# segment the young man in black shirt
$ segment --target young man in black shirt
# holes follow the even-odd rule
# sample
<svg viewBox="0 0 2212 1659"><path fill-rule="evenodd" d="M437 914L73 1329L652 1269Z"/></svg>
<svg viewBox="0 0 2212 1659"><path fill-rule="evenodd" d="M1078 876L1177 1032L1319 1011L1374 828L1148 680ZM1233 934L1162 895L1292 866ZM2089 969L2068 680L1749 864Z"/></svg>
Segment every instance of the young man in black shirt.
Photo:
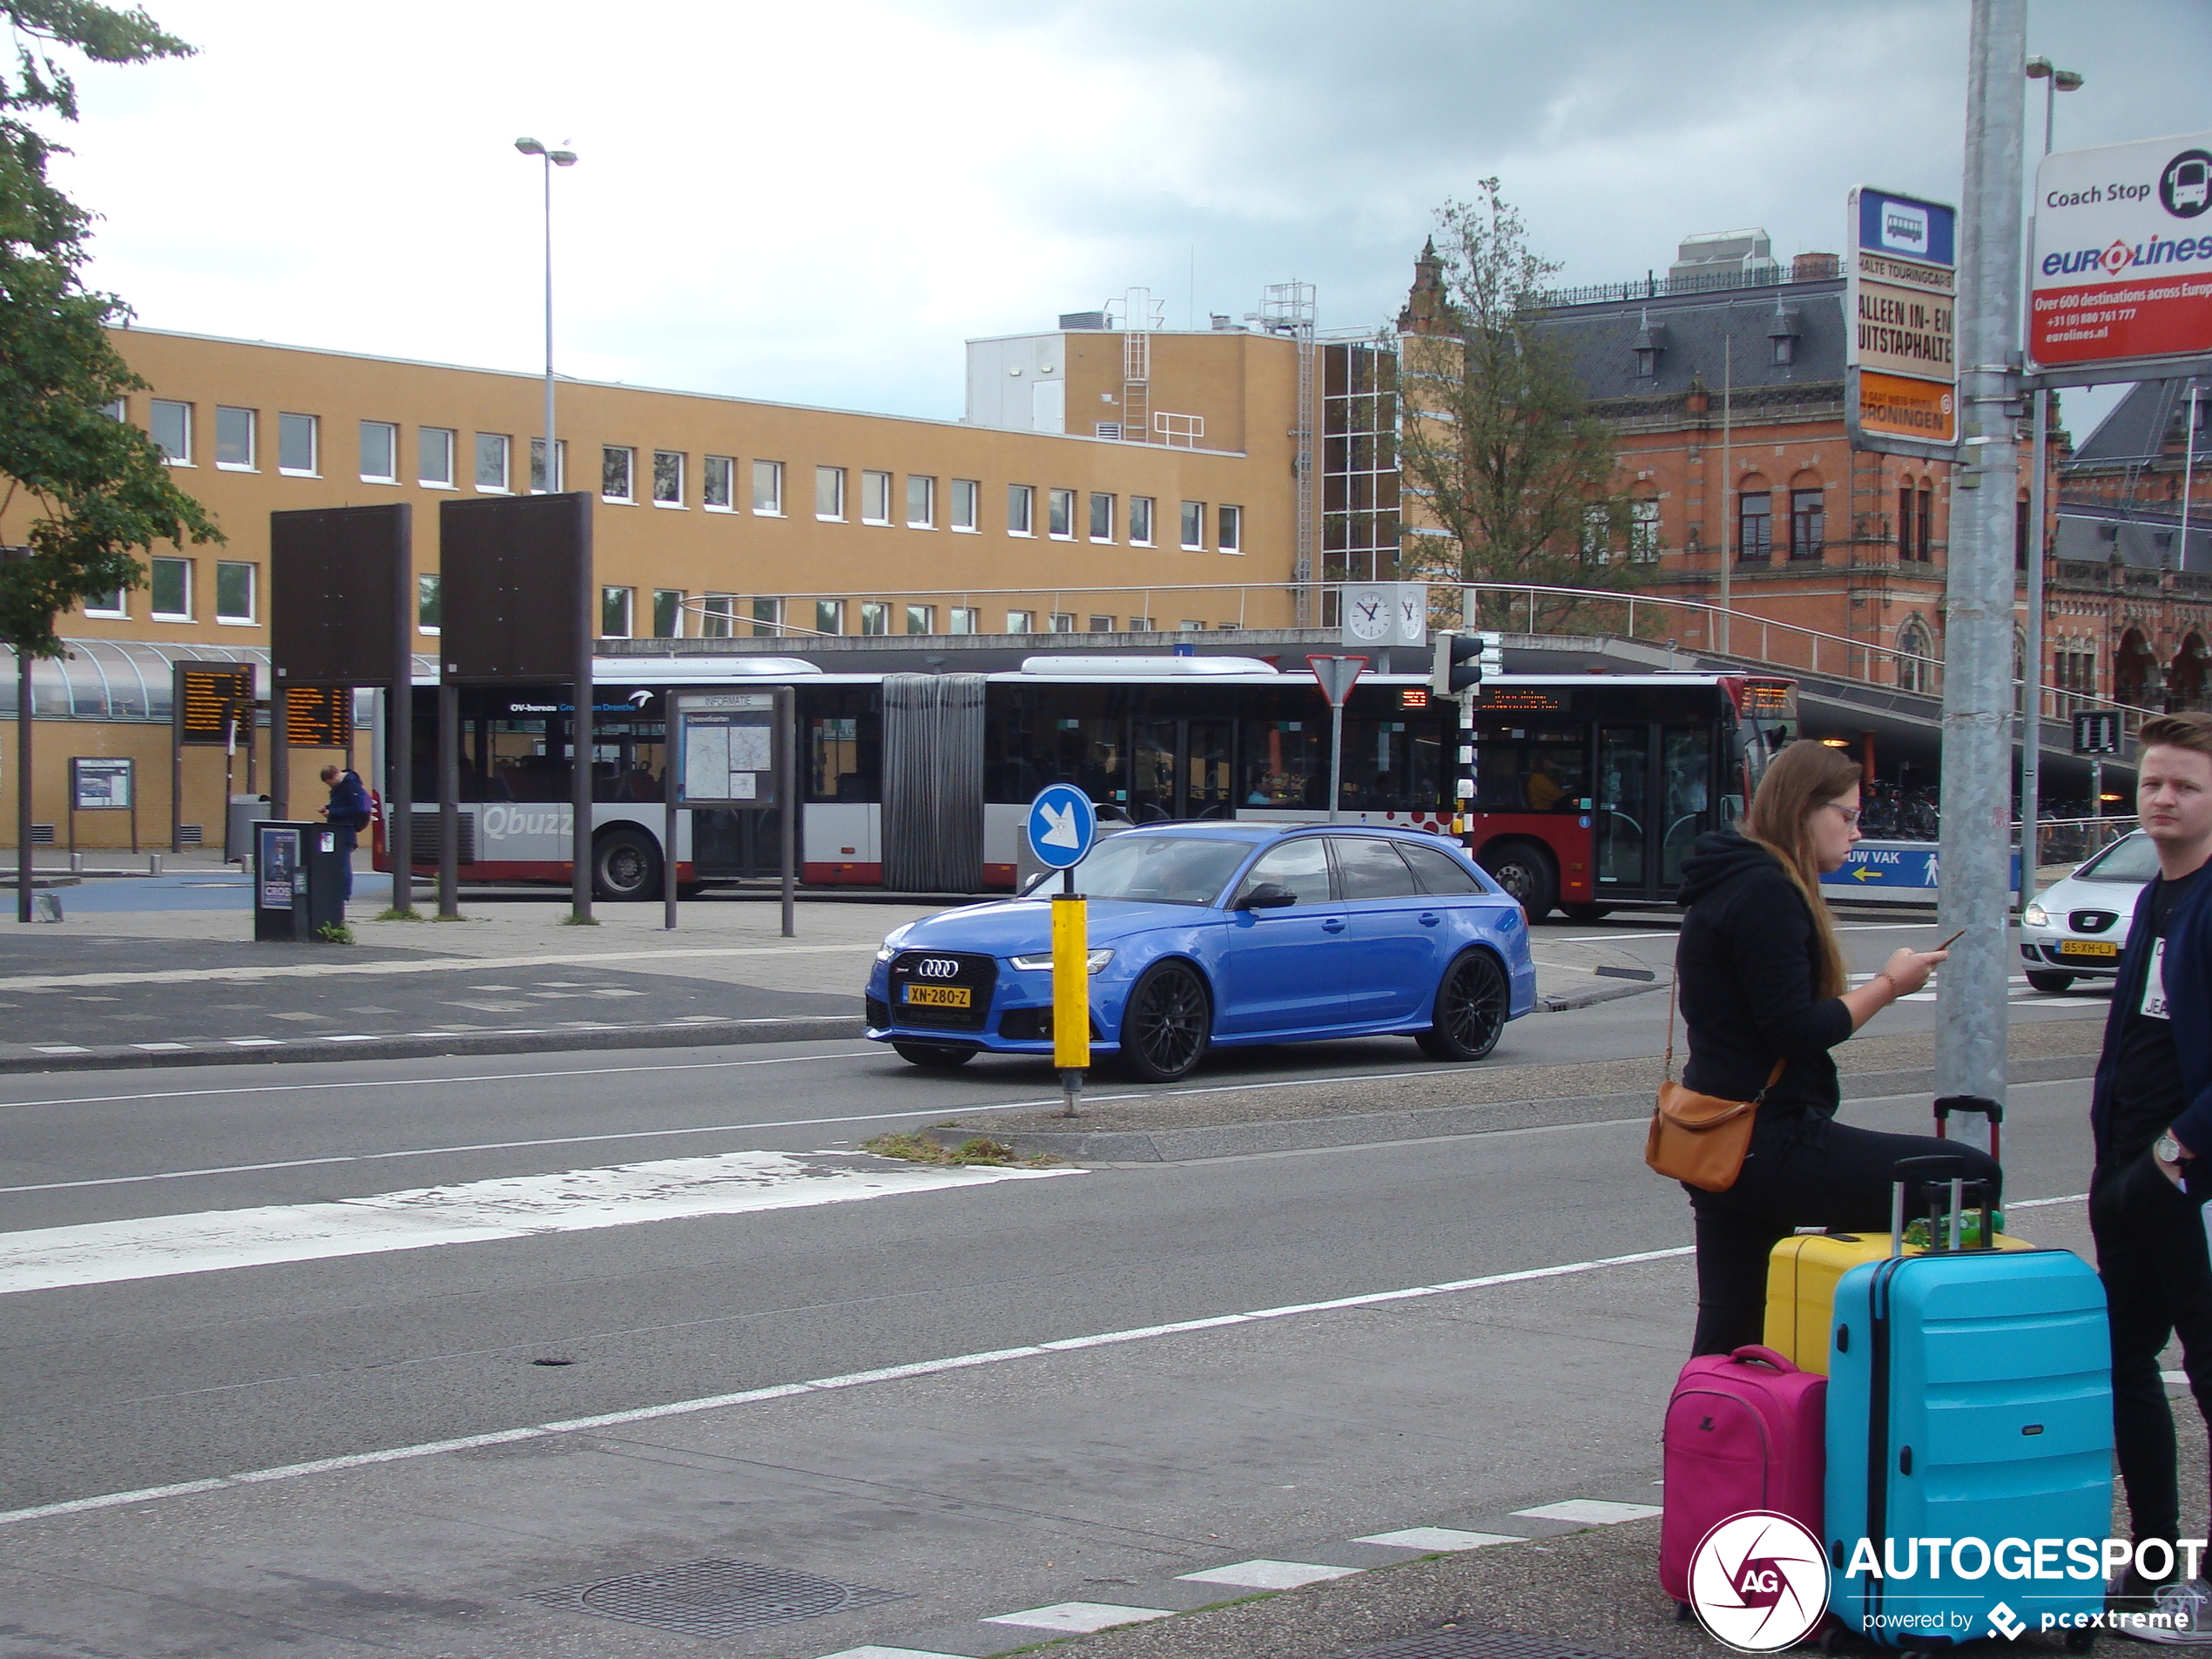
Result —
<svg viewBox="0 0 2212 1659"><path fill-rule="evenodd" d="M2212 1184L2212 714L2193 713L2151 718L2141 728L2138 793L2140 825L2158 856L2161 875L2141 893L2118 975L2092 1101L2097 1159L2091 1183L2090 1220L2111 1317L2115 1445L2135 1541L2174 1541L2181 1534L2175 1434L2158 1356L2178 1334L2191 1390L2208 1424L2212 1424L2212 1270L2202 1210ZM2212 1588L2201 1577L2180 1582L2183 1560L2161 1567L2155 1550L2128 1570L2114 1598L2116 1608L2168 1615L2168 1621L2126 1631L2156 1642L2212 1644Z"/></svg>

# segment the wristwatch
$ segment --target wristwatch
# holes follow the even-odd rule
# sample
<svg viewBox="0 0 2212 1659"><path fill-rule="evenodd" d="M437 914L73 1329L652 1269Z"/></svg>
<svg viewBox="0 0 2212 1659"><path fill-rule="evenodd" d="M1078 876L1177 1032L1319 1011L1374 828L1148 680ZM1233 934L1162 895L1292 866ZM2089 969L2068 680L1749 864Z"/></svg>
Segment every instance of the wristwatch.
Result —
<svg viewBox="0 0 2212 1659"><path fill-rule="evenodd" d="M2155 1155L2158 1160L2170 1165L2178 1164L2184 1156L2184 1150L2170 1129L2162 1134L2154 1146Z"/></svg>

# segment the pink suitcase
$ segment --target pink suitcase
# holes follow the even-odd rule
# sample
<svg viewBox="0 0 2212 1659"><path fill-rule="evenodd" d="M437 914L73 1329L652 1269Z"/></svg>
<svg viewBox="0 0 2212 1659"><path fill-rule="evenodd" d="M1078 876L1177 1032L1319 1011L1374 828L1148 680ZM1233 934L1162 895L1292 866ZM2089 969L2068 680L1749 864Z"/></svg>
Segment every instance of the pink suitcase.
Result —
<svg viewBox="0 0 2212 1659"><path fill-rule="evenodd" d="M1742 1511L1763 1509L1796 1519L1817 1537L1823 1537L1826 1377L1801 1370L1784 1356L1764 1346L1749 1345L1730 1355L1695 1358L1683 1368L1669 1404L1664 1427L1663 1507L1660 1574L1664 1593L1686 1604L1691 1559L1699 1543L1715 1525Z"/></svg>

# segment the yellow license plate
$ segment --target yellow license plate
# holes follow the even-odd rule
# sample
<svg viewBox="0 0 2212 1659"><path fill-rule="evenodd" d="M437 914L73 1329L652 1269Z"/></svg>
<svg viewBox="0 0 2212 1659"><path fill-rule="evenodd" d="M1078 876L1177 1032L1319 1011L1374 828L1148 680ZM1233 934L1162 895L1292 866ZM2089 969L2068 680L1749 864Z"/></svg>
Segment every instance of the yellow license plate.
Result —
<svg viewBox="0 0 2212 1659"><path fill-rule="evenodd" d="M2119 954L2120 948L2116 941L2061 941L2059 947L2059 954L2063 956L2114 958Z"/></svg>
<svg viewBox="0 0 2212 1659"><path fill-rule="evenodd" d="M972 1006L970 988L961 987L942 987L909 984L905 989L905 1001L907 1004L961 1008L968 1008Z"/></svg>

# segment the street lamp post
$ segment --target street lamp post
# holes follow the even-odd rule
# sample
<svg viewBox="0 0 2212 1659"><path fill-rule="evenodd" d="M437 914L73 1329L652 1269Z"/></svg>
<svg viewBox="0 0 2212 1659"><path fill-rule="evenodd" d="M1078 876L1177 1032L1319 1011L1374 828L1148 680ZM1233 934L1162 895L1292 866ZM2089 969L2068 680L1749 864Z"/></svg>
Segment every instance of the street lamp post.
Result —
<svg viewBox="0 0 2212 1659"><path fill-rule="evenodd" d="M2048 390L2039 389L2033 394L2026 603L2027 614L2022 662L2021 784L2021 873L2015 904L2023 909L2032 899L2040 851L2040 754L2042 729L2042 682L2045 624L2045 526L2047 483ZM2055 69L2049 59L2038 55L2023 66L2027 78L2045 82L2046 117L2043 155L2049 155L2054 143L2055 93L2080 89L2085 78L2076 71ZM2028 333L2033 287L2031 274L2023 292L2023 347Z"/></svg>
<svg viewBox="0 0 2212 1659"><path fill-rule="evenodd" d="M544 319L545 348L544 396L544 478L546 493L553 493L558 482L556 440L556 408L554 360L553 263L550 183L553 168L574 166L578 158L572 150L550 149L534 138L525 137L516 139L516 148L523 154L541 157L543 167Z"/></svg>

